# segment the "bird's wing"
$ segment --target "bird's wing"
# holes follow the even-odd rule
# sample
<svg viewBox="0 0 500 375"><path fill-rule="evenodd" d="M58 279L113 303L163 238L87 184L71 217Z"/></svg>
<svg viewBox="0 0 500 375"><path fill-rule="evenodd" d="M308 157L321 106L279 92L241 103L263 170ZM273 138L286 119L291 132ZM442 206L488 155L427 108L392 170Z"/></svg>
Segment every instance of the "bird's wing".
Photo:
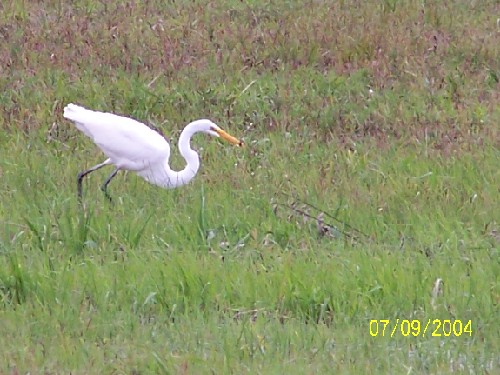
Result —
<svg viewBox="0 0 500 375"><path fill-rule="evenodd" d="M89 110L73 104L68 104L64 110L64 117L75 122L78 129L91 138L94 142L111 160L116 165L120 168L134 170L138 170L169 159L170 149L168 142L161 135L144 124L133 119L113 114Z"/></svg>

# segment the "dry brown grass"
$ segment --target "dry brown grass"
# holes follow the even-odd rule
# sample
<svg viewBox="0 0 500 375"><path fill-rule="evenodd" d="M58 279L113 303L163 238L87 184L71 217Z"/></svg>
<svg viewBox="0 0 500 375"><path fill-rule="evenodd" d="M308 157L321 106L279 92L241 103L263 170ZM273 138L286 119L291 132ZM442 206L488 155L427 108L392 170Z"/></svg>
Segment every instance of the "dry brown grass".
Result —
<svg viewBox="0 0 500 375"><path fill-rule="evenodd" d="M91 77L103 87L109 87L127 76L132 82L173 86L188 80L193 82L189 87L205 92L220 84L229 87L261 78L272 83L273 89L267 92L269 108L259 108L257 103L248 101L235 108L230 99L205 97L200 100L218 108L233 122L250 122L264 131L275 129L291 131L307 126L324 139L335 138L347 143L374 136L383 146L395 138L416 139L420 142L432 141L436 149L448 151L458 144L481 144L486 139L498 139L498 125L500 96L498 38L500 30L496 20L500 8L497 1L467 2L406 2L386 1L377 5L358 1L311 1L295 5L246 5L236 2L223 5L214 1L206 3L188 2L171 6L158 1L114 3L82 1L71 4L49 1L28 3L14 2L3 5L0 52L0 71L6 91L0 110L5 126L16 124L35 129L59 111L64 99L49 78L55 75L67 85ZM314 82L301 93L301 83L309 72L316 72L319 77L329 77L326 86L336 86L332 76L345 77L343 89L314 90ZM120 96L108 98L103 91L103 102L120 103ZM29 94L34 90L40 92L35 104ZM45 112L43 116L33 116L32 107ZM248 112L271 112L252 118ZM371 100L368 89L374 90L377 99Z"/></svg>

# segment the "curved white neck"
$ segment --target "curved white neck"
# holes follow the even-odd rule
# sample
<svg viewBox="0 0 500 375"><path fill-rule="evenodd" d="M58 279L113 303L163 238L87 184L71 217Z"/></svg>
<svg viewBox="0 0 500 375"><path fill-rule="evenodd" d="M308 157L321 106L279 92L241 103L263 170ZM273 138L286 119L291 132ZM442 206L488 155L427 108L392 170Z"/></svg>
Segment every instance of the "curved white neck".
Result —
<svg viewBox="0 0 500 375"><path fill-rule="evenodd" d="M179 138L178 145L180 153L185 160L186 164L185 168L180 171L173 171L168 164L170 160L166 160L163 166L164 170L162 174L162 178L156 181L150 181L165 188L173 188L184 185L190 182L199 170L200 162L197 152L191 149L190 144L191 137L197 132L199 131L196 127L196 123L191 123L184 128Z"/></svg>

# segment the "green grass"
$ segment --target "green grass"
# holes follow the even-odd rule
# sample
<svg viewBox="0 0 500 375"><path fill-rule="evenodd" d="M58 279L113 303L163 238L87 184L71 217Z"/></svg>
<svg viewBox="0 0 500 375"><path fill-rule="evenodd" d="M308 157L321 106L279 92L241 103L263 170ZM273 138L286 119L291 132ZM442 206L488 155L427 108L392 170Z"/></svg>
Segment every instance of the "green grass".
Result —
<svg viewBox="0 0 500 375"><path fill-rule="evenodd" d="M0 236L0 373L127 373L131 374L276 373L396 373L419 374L474 373L492 374L499 371L499 235L500 137L498 11L496 1L468 2L284 2L270 3L265 1L108 3L89 0L67 4L51 1L28 3L16 0L0 6ZM162 190L129 173L121 172L109 187L115 203L110 205L98 188L110 171L97 171L84 181L84 210L76 200L76 174L105 159L96 147L61 116L63 106L70 102L127 115L161 128L175 142L184 123L207 116L247 143L243 150L199 135L193 142L202 154L202 169L191 184L176 190ZM390 334L397 319L419 321L424 326L430 319L471 321L472 333L446 336ZM385 336L370 336L370 320L391 319ZM183 162L173 148L173 167L180 169Z"/></svg>

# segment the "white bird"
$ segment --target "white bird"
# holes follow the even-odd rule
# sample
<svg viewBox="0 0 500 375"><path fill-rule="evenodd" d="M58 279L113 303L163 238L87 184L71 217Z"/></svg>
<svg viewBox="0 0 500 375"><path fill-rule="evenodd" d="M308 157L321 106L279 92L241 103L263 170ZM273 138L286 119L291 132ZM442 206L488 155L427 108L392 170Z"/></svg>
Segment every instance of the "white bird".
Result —
<svg viewBox="0 0 500 375"><path fill-rule="evenodd" d="M144 124L133 119L113 114L89 110L74 104L68 104L64 109L64 117L74 122L77 128L90 138L103 152L108 158L103 162L78 174L77 181L78 196L81 200L82 192L82 180L86 175L107 165L114 165L115 169L105 181L101 188L108 199L112 200L107 191L107 186L120 169L133 171L150 183L166 188L174 188L188 183L196 174L200 165L198 153L191 149L190 142L192 136L199 132L222 138L235 145L242 146L243 142L227 133L210 120L203 119L192 122L186 126L180 135L178 145L180 153L186 161L186 167L180 171L174 171L169 167L170 147L166 139L156 131Z"/></svg>

